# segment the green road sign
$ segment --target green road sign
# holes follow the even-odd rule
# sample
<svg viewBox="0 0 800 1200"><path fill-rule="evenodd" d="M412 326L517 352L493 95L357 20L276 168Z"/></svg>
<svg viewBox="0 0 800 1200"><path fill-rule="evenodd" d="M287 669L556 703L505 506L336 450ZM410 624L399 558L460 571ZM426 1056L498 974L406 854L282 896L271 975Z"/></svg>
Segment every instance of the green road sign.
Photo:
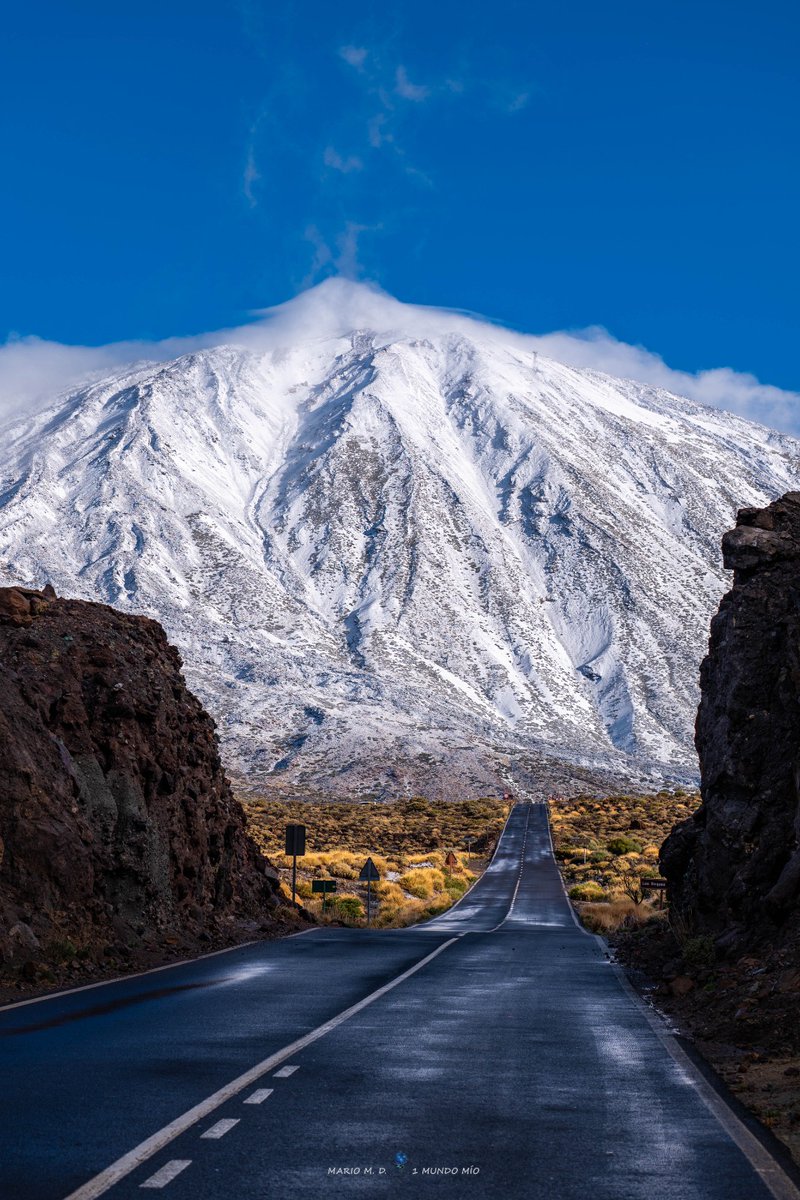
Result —
<svg viewBox="0 0 800 1200"><path fill-rule="evenodd" d="M337 881L330 879L321 879L317 880L312 880L312 893L322 893L322 903L323 911L326 910L328 894L336 891L337 887Z"/></svg>

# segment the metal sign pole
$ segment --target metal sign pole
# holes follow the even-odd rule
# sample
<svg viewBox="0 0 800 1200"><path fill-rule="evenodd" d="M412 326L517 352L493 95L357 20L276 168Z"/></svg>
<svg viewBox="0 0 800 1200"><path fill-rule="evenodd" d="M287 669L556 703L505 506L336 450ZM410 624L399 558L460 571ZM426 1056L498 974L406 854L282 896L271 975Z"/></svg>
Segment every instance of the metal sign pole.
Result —
<svg viewBox="0 0 800 1200"><path fill-rule="evenodd" d="M371 922L371 882L379 880L380 876L375 865L369 856L359 875L359 880L363 882L367 881L367 927Z"/></svg>
<svg viewBox="0 0 800 1200"><path fill-rule="evenodd" d="M305 842L306 826L294 823L286 825L285 836L285 854L292 857L292 903L296 905L296 881L297 857L305 855L306 851Z"/></svg>

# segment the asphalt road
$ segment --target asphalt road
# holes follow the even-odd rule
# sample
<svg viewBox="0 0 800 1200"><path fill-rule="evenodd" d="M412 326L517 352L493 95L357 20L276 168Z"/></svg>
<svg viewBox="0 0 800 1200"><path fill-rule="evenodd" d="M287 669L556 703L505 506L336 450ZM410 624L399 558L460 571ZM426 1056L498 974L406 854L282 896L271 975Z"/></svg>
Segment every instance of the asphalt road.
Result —
<svg viewBox="0 0 800 1200"><path fill-rule="evenodd" d="M561 887L542 806L521 804L513 811L492 865L459 906L425 926L399 931L321 930L279 942L263 943L119 982L0 1011L3 1119L0 1136L1 1200L85 1200L162 1194L172 1200L305 1200L318 1194L524 1197L539 1200L796 1200L800 1193L683 1056L679 1048L627 989L597 940L578 929Z"/></svg>

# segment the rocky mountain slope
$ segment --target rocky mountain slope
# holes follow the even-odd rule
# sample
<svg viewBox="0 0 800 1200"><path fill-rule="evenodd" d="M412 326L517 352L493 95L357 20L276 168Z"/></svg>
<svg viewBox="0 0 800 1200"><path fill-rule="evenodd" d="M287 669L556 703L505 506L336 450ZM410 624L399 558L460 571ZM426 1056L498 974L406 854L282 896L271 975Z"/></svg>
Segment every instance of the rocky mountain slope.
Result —
<svg viewBox="0 0 800 1200"><path fill-rule="evenodd" d="M50 970L64 958L91 967L107 957L127 961L174 946L194 950L285 927L288 911L278 902L276 874L246 835L243 811L233 798L220 763L213 723L183 682L180 659L154 620L118 613L105 606L56 598L53 590L0 589L0 963L13 973L27 963L33 980L39 965Z"/></svg>
<svg viewBox="0 0 800 1200"><path fill-rule="evenodd" d="M725 565L734 571L734 582L712 623L708 655L701 669L702 699L698 715L696 737L702 772L702 808L674 831L662 849L662 867L670 882L673 907L695 928L712 933L721 949L792 939L800 944L800 642L800 492L792 492L763 509L741 509L735 528L722 539Z"/></svg>
<svg viewBox="0 0 800 1200"><path fill-rule="evenodd" d="M48 410L4 428L0 454L0 581L42 586L158 617L187 660L189 681L218 722L226 761L240 776L308 789L376 796L422 790L441 795L495 788L505 776L550 790L605 771L609 781L691 777L697 768L690 736L697 703L696 674L710 618L726 585L717 546L739 503L762 505L795 484L800 444L784 436L648 386L567 367L537 354L525 338L476 321L440 319L428 333L419 311L338 282L341 317L322 320L306 296L294 301L267 345L214 347L164 364L138 364L55 399ZM351 327L348 287L358 292L358 327Z"/></svg>

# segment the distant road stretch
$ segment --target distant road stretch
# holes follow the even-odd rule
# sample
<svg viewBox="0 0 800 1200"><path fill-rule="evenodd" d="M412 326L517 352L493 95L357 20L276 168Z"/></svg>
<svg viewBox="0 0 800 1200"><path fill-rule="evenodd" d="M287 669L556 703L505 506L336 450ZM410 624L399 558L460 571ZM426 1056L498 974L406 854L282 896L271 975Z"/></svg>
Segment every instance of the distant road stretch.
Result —
<svg viewBox="0 0 800 1200"><path fill-rule="evenodd" d="M519 804L512 812L490 868L460 904L428 925L397 931L323 929L277 942L261 943L132 978L0 1010L3 1121L0 1136L0 1200L130 1199L160 1193L172 1200L308 1200L321 1194L355 1196L518 1197L551 1200L800 1200L800 1194L778 1163L702 1078L661 1024L630 992L598 941L576 925L554 862L544 805Z"/></svg>

